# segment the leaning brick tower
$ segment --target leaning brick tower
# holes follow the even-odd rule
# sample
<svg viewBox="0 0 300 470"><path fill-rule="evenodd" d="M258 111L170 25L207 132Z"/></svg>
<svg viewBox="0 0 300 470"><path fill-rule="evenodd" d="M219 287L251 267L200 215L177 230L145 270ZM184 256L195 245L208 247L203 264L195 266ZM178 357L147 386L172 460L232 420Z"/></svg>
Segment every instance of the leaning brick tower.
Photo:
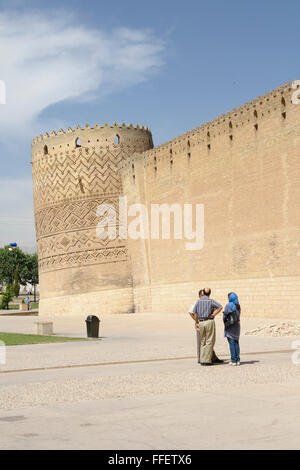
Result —
<svg viewBox="0 0 300 470"><path fill-rule="evenodd" d="M78 127L44 134L34 139L32 143L32 162L36 231L38 247L40 278L40 315L114 313L133 312L131 271L129 267L127 244L126 240L101 240L95 232L100 219L96 212L99 204L111 204L118 210L119 196L122 192L120 170L125 160L131 158L133 154L140 153L153 148L152 135L148 128L123 124L119 126L115 123L111 126L106 123L102 127L97 124L92 128L88 125L83 128Z"/></svg>

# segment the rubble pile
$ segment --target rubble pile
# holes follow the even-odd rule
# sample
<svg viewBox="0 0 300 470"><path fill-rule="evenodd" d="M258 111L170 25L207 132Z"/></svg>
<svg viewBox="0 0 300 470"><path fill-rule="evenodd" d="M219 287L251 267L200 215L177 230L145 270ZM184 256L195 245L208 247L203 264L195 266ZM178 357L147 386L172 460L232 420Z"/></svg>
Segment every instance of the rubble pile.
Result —
<svg viewBox="0 0 300 470"><path fill-rule="evenodd" d="M245 335L266 336L280 337L287 336L300 336L300 323L284 322L280 324L272 324L265 326L256 328L252 330L246 332Z"/></svg>

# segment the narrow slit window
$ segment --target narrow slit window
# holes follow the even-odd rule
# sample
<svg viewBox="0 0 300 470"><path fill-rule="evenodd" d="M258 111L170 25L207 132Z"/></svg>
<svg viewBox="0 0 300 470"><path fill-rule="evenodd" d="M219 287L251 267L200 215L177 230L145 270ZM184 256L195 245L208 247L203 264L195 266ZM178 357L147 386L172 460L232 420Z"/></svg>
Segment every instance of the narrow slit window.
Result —
<svg viewBox="0 0 300 470"><path fill-rule="evenodd" d="M75 142L75 147L77 148L81 147L81 142L80 138L77 138Z"/></svg>
<svg viewBox="0 0 300 470"><path fill-rule="evenodd" d="M84 188L83 184L82 179L81 177L78 177L79 187L80 187L80 191L83 193L85 192L84 189Z"/></svg>
<svg viewBox="0 0 300 470"><path fill-rule="evenodd" d="M44 147L44 155L48 155L48 148L46 144Z"/></svg>
<svg viewBox="0 0 300 470"><path fill-rule="evenodd" d="M118 135L116 135L114 141L114 142L117 146L120 142L120 136Z"/></svg>

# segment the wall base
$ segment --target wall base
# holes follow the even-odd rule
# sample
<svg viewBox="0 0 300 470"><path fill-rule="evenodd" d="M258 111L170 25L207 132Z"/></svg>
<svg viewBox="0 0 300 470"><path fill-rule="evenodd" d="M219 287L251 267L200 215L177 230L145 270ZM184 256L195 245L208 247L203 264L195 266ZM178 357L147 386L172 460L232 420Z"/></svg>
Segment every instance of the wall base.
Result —
<svg viewBox="0 0 300 470"><path fill-rule="evenodd" d="M233 291L237 293L239 297L242 309L242 315L249 317L256 317L300 319L300 277L280 277L276 278L266 278L231 280L220 280L210 281L202 280L192 283L152 284L151 288L152 296L152 302L150 305L149 296L149 289L141 288L135 288L134 293L134 298L138 300L138 304L134 306L136 312L150 311L160 313L186 313L197 298L199 289L205 287L210 287L212 290L212 298L220 302L224 306L227 302L227 294ZM144 304L145 308L141 308Z"/></svg>
<svg viewBox="0 0 300 470"><path fill-rule="evenodd" d="M227 293L233 291L238 294L242 308L242 315L248 317L300 319L300 277L282 277L278 278L263 278L251 279L207 281L203 280L191 283L179 283L155 285L148 287L135 287L133 296L131 288L108 290L90 293L55 297L40 300L39 316L74 315L100 315L104 313L108 314L149 312L164 313L181 313L186 314L192 304L196 301L199 289L206 286L212 288L212 297L224 305L227 303Z"/></svg>
<svg viewBox="0 0 300 470"><path fill-rule="evenodd" d="M67 315L94 315L98 316L104 313L106 314L115 313L133 313L133 307L132 288L123 288L125 289L106 290L88 293L54 297L41 299L39 307L39 316L50 317L48 316Z"/></svg>

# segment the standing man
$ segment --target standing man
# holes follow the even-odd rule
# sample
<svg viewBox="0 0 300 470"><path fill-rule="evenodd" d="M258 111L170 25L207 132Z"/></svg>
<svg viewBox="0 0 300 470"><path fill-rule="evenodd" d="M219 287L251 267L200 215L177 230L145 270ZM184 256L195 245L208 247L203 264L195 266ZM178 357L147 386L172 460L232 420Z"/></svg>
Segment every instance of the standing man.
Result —
<svg viewBox="0 0 300 470"><path fill-rule="evenodd" d="M200 361L201 365L206 366L212 365L213 362L223 362L216 357L217 361L213 361L214 348L215 342L215 324L214 319L216 315L220 313L222 309L222 305L209 297L212 289L206 288L199 292L199 300L195 304L190 314L196 322L196 329L199 331L199 335L201 339L200 350ZM198 347L198 356L199 354L199 345Z"/></svg>
<svg viewBox="0 0 300 470"><path fill-rule="evenodd" d="M191 307L189 311L190 315L194 319L195 323L196 334L197 344L197 353L198 363L200 363L201 340L201 339L199 327L198 315L193 313L192 313L197 301ZM213 349L212 362L214 364L223 364L224 362L223 360L218 358L214 350ZM203 297L204 295L204 289L199 290L199 299Z"/></svg>

